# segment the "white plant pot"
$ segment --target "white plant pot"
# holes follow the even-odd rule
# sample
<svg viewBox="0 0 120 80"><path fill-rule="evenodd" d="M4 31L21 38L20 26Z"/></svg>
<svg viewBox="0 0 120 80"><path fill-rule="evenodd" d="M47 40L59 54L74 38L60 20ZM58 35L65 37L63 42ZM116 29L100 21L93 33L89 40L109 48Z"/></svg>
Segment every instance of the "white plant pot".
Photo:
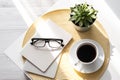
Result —
<svg viewBox="0 0 120 80"><path fill-rule="evenodd" d="M91 24L90 26L86 27L75 26L75 29L81 32L84 32L89 30L92 26Z"/></svg>

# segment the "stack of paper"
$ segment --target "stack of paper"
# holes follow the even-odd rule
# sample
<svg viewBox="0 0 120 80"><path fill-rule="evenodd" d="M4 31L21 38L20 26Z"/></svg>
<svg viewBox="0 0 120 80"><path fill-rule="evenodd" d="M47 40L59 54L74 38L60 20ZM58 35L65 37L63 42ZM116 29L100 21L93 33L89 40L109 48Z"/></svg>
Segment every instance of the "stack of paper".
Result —
<svg viewBox="0 0 120 80"><path fill-rule="evenodd" d="M41 75L49 77L54 78L56 73L60 58L60 56L59 56L61 52L63 49L71 39L72 38L70 34L58 26L52 21L50 20L46 20L48 21L40 21L37 25L37 31L35 35L34 34L33 38L54 38L63 39L63 41L64 47L61 48L56 50L51 50L41 49L37 49L33 46L30 44L31 40L27 43L21 52L22 53L22 57L23 55L27 60L24 65L24 70L30 72Z"/></svg>

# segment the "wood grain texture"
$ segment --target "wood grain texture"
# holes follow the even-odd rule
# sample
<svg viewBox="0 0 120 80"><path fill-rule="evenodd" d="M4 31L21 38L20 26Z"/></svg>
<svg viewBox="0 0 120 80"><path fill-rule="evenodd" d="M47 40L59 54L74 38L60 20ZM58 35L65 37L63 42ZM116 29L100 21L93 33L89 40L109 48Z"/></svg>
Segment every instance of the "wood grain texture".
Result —
<svg viewBox="0 0 120 80"><path fill-rule="evenodd" d="M16 8L13 3L12 0L0 0L0 80L27 80L26 76L24 74L15 63L6 56L5 57L4 51L7 47L13 43L21 34L25 32L26 28L27 27L25 22L24 21Z"/></svg>
<svg viewBox="0 0 120 80"><path fill-rule="evenodd" d="M43 15L53 4L57 2L57 0L15 0L17 1L22 5L25 10L26 13L28 13L28 15L32 20L33 21L41 15ZM18 10L21 11L21 8ZM24 13L24 12L23 11L23 13Z"/></svg>
<svg viewBox="0 0 120 80"><path fill-rule="evenodd" d="M21 34L25 32L26 29L0 29L0 54L2 55L5 49L15 41Z"/></svg>
<svg viewBox="0 0 120 80"><path fill-rule="evenodd" d="M58 10L50 12L46 14L41 17L38 18L29 29L28 32L27 32L23 42L23 47L29 39L30 39L33 34L34 34L36 25L41 19L41 18L45 20L47 19L51 19L52 20L56 23L61 27L71 34L73 38L70 42L64 49L62 52L63 55L60 63L59 68L57 72L57 74L54 80L99 80L100 78L104 73L109 63L110 55L110 45L108 36L105 31L101 24L97 21L91 26L93 26L89 31L85 32L81 32L75 31L77 30L73 27L75 26L70 20L69 22L69 18L70 10L65 9L61 10ZM68 58L69 52L69 51L71 47L76 41L80 40L81 39L92 39L98 42L103 47L105 55L105 60L103 66L97 71L93 73L87 74L83 74L74 70L71 65ZM29 75L34 79L32 80L53 80L48 78L47 78L33 74L30 73Z"/></svg>
<svg viewBox="0 0 120 80"><path fill-rule="evenodd" d="M4 55L0 55L0 80L27 80L27 78L24 74L19 68L19 67L16 66L18 65L14 65L16 64L12 62L8 57Z"/></svg>
<svg viewBox="0 0 120 80"><path fill-rule="evenodd" d="M5 7L9 8L7 7L14 7L13 2L12 4L12 0L0 0L0 8L2 7L6 8Z"/></svg>
<svg viewBox="0 0 120 80"><path fill-rule="evenodd" d="M27 26L23 19L15 7L9 8L10 7L5 8L1 7L3 8L0 8L0 29L23 29L27 28Z"/></svg>

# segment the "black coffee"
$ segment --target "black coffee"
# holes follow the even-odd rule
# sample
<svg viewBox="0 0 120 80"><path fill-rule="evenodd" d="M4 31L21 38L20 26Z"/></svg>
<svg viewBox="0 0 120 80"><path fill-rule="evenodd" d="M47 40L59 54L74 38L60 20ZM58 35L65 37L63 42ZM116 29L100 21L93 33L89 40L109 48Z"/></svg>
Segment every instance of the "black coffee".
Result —
<svg viewBox="0 0 120 80"><path fill-rule="evenodd" d="M85 62L90 62L94 60L96 56L96 51L94 47L88 44L84 44L86 45L82 45L82 46L78 48L77 53L78 58L82 61Z"/></svg>

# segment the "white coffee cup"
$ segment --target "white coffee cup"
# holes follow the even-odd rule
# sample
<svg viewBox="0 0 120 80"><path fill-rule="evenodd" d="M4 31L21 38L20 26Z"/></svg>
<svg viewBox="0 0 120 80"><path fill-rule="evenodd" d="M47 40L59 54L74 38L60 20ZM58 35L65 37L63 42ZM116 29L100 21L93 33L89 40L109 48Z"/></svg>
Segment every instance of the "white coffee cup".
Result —
<svg viewBox="0 0 120 80"><path fill-rule="evenodd" d="M97 57L98 59L98 53L99 55L98 50L98 49L96 45L90 42L85 42L81 44L80 44L77 49L76 52L77 57L79 61L78 62L78 63L75 63L78 64L79 63L84 64L91 64L96 61Z"/></svg>

